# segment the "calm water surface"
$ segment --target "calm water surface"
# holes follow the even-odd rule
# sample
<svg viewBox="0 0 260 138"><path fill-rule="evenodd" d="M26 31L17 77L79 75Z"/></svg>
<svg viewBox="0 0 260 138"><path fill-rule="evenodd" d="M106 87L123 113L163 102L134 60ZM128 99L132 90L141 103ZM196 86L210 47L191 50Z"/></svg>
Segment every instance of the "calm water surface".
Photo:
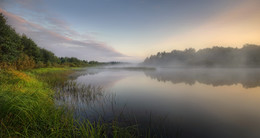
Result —
<svg viewBox="0 0 260 138"><path fill-rule="evenodd" d="M152 133L159 136L168 137L228 137L260 137L260 69L178 69L162 68L152 69L108 67L97 67L95 68L88 68L77 73L75 81L78 83L88 85L92 87L102 87L103 93L97 97L91 102L84 100L84 96L77 95L76 98L70 95L64 100L74 106L75 110L75 115L81 118L100 118L100 116L105 120L109 120L116 116L123 114L127 118L140 124L141 128L151 128Z"/></svg>

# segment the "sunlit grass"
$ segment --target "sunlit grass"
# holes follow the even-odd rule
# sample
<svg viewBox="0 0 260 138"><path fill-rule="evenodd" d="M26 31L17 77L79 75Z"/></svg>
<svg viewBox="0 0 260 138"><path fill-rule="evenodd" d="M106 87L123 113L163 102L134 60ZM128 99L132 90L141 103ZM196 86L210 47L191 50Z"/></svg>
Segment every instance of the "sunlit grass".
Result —
<svg viewBox="0 0 260 138"><path fill-rule="evenodd" d="M111 123L104 123L100 121L92 122L91 123L87 120L78 120L73 117L72 113L66 110L65 106L56 106L54 102L54 87L65 82L68 75L73 72L69 69L53 68L49 68L47 69L38 69L25 72L22 72L14 70L0 70L0 122L0 137L111 137L109 136L118 137L135 137L135 133L128 131L130 127L128 128L119 127L115 122Z"/></svg>

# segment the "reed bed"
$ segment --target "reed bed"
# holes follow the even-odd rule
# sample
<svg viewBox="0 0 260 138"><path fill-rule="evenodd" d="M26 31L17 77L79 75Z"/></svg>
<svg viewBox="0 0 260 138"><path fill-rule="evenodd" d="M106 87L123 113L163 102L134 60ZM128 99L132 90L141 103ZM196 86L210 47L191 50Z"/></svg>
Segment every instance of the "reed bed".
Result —
<svg viewBox="0 0 260 138"><path fill-rule="evenodd" d="M90 92L93 90L99 91L98 89L88 86L78 87L78 89L74 89L77 87L67 87L67 82L72 84L69 86L77 85L67 81L69 75L73 72L69 69L63 69L52 68L48 69L38 69L25 72L13 70L0 70L0 137L137 137L134 127L130 126L126 127L120 127L116 121L105 123L101 121L90 121L86 119L82 120L79 120L73 116L73 113L68 110L66 106L57 106L54 99L58 97L54 91L59 89L63 92L67 91L68 92L75 91L75 93L81 90L82 91L80 96L85 96L90 97L89 101L94 100L97 96ZM90 90L83 94L83 90L87 90L86 89ZM65 93L58 93L61 94L67 94Z"/></svg>

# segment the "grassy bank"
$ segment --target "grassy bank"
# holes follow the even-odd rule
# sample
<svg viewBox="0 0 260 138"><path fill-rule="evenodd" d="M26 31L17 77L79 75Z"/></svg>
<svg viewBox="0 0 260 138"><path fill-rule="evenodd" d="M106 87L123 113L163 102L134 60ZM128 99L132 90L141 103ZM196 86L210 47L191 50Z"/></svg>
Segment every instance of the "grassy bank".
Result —
<svg viewBox="0 0 260 138"><path fill-rule="evenodd" d="M71 69L61 68L44 68L27 71L7 70L0 70L0 133L0 137L112 137L135 137L134 133L130 133L127 128L121 128L116 125L117 123L113 122L109 124L100 122L90 122L87 120L80 122L73 118L72 113L68 112L65 107L59 107L54 104L54 87L60 83L66 81L68 75L73 72Z"/></svg>

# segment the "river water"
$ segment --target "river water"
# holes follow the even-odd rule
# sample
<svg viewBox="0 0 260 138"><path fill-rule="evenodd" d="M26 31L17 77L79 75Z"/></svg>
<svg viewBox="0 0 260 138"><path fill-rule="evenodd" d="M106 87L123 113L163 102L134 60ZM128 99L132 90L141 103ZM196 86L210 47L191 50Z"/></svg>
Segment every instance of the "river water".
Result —
<svg viewBox="0 0 260 138"><path fill-rule="evenodd" d="M260 69L189 69L158 68L154 69L149 68L101 66L83 69L75 74L74 81L80 84L85 85L94 89L98 87L98 91L103 91L90 99L86 100L86 96L82 95L72 96L68 96L64 99L75 108L75 115L81 118L109 120L116 117L124 116L123 120L127 120L133 124L139 124L141 129L147 129L148 127L153 135L165 137L219 137L223 138L238 137L260 137Z"/></svg>

